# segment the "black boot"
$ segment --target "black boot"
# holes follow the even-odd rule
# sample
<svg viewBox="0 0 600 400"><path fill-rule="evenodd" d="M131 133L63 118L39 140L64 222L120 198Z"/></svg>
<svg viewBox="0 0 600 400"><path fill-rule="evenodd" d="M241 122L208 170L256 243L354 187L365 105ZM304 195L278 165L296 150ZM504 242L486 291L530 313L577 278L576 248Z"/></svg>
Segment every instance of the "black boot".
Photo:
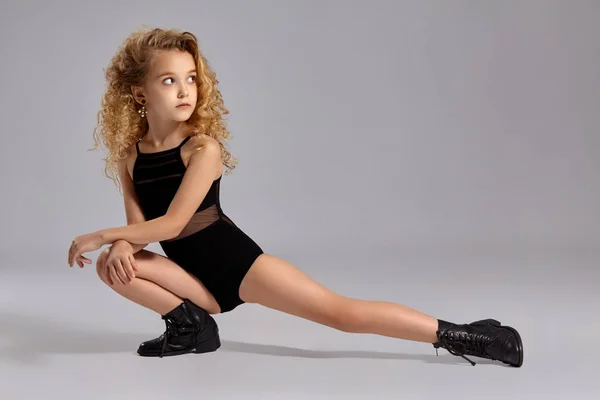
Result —
<svg viewBox="0 0 600 400"><path fill-rule="evenodd" d="M184 302L174 309L161 317L166 322L166 331L159 337L142 343L139 347L137 353L142 356L157 356L161 357L189 353L203 353L215 351L220 347L220 340L218 332L218 326L212 317L203 309L199 307L186 298Z"/></svg>
<svg viewBox="0 0 600 400"><path fill-rule="evenodd" d="M441 347L447 350L452 354L462 357L473 365L477 364L463 355L470 355L493 360L497 360L516 367L521 367L523 360L523 345L519 334L514 328L507 326L502 326L500 322L493 319L488 319L460 325L438 319L438 329L437 334L438 342L433 344L436 350Z"/></svg>

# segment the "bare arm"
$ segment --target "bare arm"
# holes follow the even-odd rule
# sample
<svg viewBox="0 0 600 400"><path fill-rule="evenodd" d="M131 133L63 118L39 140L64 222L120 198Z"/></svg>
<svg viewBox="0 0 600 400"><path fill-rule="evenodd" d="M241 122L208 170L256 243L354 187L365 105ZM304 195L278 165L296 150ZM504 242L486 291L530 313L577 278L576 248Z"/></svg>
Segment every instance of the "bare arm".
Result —
<svg viewBox="0 0 600 400"><path fill-rule="evenodd" d="M118 163L118 171L121 184L123 189L124 205L126 215L127 225L130 225L138 223L145 222L145 218L133 187L133 183L127 169L125 159ZM134 254L146 247L148 243L144 244L132 243L122 239L119 239L112 244L115 245L130 245L133 254Z"/></svg>
<svg viewBox="0 0 600 400"><path fill-rule="evenodd" d="M221 163L220 148L216 140L192 155L181 183L165 214L161 216L148 221L135 223L127 226L105 229L98 232L101 244L112 243L120 239L133 243L144 244L170 239L178 236L202 202L213 183L215 174L220 171ZM120 176L122 176L124 192L129 191L129 195L133 197L133 185L126 173L122 172ZM120 170L125 170L124 163Z"/></svg>

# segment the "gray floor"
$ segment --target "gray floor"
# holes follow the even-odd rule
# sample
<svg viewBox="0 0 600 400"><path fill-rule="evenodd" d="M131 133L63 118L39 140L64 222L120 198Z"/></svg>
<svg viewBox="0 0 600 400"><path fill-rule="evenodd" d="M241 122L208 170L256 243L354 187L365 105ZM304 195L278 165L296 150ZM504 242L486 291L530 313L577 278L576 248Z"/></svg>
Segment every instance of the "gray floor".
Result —
<svg viewBox="0 0 600 400"><path fill-rule="evenodd" d="M156 359L140 358L134 353L139 343L161 333L165 325L153 313L123 299L99 282L92 268L70 270L61 256L52 257L52 264L43 266L39 258L6 256L0 279L0 326L2 399L153 399L176 398L233 399L430 399L434 398L485 399L599 398L597 375L600 297L598 265L600 254L574 251L551 254L538 252L463 256L459 253L395 257L383 254L359 257L280 255L334 290L354 297L400 302L437 317L460 323L491 316L520 330L525 346L525 365L519 369L477 358L475 367L441 349L437 358L431 345L369 335L347 334L255 305L243 305L234 312L215 317L221 328L222 348L215 353Z"/></svg>

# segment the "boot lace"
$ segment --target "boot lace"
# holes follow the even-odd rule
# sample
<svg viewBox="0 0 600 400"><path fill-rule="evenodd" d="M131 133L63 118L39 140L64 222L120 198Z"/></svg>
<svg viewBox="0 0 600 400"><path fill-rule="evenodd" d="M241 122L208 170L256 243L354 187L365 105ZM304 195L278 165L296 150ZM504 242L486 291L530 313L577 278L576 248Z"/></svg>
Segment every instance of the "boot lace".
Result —
<svg viewBox="0 0 600 400"><path fill-rule="evenodd" d="M161 351L160 356L160 358L162 358L167 345L169 340L172 336L177 336L179 333L176 322L173 319L169 318L164 318L166 326L166 329L164 334L163 335L163 342Z"/></svg>
<svg viewBox="0 0 600 400"><path fill-rule="evenodd" d="M481 356L487 358L492 358L486 355L485 350L489 340L483 335L464 332L445 331L440 334L439 342L432 344L436 350L436 356L439 355L437 349L440 347L444 348L453 355L462 357L474 366L477 364L463 355L465 354Z"/></svg>

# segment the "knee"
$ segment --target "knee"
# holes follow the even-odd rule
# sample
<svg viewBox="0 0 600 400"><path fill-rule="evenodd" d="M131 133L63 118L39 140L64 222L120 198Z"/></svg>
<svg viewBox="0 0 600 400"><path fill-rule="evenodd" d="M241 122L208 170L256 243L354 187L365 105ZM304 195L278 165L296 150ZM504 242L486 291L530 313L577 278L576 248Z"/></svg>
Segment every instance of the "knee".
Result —
<svg viewBox="0 0 600 400"><path fill-rule="evenodd" d="M363 314L358 306L357 300L342 298L337 301L335 306L331 308L328 319L329 319L329 325L338 330L349 333L358 333L362 331L365 323L365 319Z"/></svg>
<svg viewBox="0 0 600 400"><path fill-rule="evenodd" d="M96 261L96 272L102 281L106 281L105 270L106 262L109 252L110 252L110 248L106 248L101 252Z"/></svg>
<svg viewBox="0 0 600 400"><path fill-rule="evenodd" d="M118 287L127 287L124 285L117 280L117 281L110 284L109 279L106 263L110 252L110 248L105 248L100 254L96 262L96 272L99 278L105 283L113 288ZM143 250L133 255L136 260L136 264L135 277L143 277L145 263L144 258L149 256L143 252L145 251ZM112 277L111 280L115 280Z"/></svg>

